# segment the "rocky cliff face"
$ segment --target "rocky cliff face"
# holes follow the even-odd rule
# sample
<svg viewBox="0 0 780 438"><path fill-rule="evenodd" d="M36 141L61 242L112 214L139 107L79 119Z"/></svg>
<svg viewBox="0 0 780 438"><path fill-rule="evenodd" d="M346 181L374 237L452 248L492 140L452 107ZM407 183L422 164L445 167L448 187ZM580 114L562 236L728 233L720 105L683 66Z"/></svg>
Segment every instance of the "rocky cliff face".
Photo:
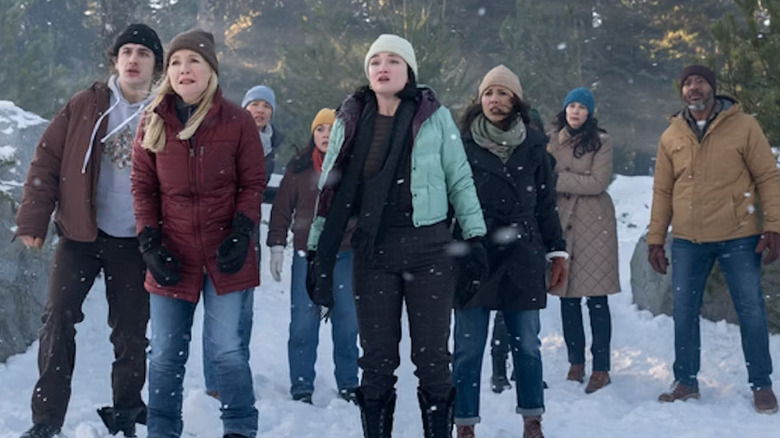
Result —
<svg viewBox="0 0 780 438"><path fill-rule="evenodd" d="M4 362L9 356L25 351L33 341L37 339L41 315L47 292L48 268L53 248L51 234L42 250L28 250L19 242L11 242L16 227L15 216L21 198L23 182L37 143L49 122L34 114L24 111L7 101L0 101L0 243L0 317L0 362Z"/></svg>
<svg viewBox="0 0 780 438"><path fill-rule="evenodd" d="M633 295L633 302L641 309L648 310L655 315L662 313L672 316L673 306L671 283L671 265L666 275L661 275L653 271L647 260L647 244L644 234L636 246L631 261L631 284ZM738 324L737 316L728 289L724 276L716 263L712 273L709 278L704 293L701 313L703 317L713 321L725 320L732 323ZM763 267L761 282L766 305L770 333L780 333L780 261ZM671 259L671 237L667 236L665 247L667 252L667 258Z"/></svg>

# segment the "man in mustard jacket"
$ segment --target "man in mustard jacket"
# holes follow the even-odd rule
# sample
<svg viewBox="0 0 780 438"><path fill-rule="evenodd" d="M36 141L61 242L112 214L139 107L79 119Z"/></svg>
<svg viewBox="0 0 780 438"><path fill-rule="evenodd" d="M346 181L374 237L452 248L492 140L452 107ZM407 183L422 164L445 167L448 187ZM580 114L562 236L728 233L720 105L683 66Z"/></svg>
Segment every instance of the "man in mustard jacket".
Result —
<svg viewBox="0 0 780 438"><path fill-rule="evenodd" d="M664 242L670 222L674 237L672 245L672 288L674 296L675 353L674 372L675 380L670 390L659 396L659 402L670 402L700 397L697 378L700 367L700 345L699 316L705 284L716 259L724 273L739 320L749 383L754 395L754 405L757 412L771 414L777 412L778 406L770 377L772 370L768 341L767 317L760 282L762 252L767 251L764 265L777 259L780 245L780 177L767 139L756 120L743 112L741 106L731 98L716 95L716 74L706 66L692 65L682 70L679 80L685 108L673 116L659 143L654 181L651 219L647 236L649 261L655 271L665 275L668 263L664 249Z"/></svg>

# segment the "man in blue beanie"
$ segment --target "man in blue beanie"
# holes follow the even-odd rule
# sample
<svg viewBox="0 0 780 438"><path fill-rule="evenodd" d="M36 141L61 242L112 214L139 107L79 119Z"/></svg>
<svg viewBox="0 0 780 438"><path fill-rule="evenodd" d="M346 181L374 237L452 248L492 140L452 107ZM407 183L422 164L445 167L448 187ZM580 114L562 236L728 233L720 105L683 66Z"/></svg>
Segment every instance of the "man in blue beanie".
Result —
<svg viewBox="0 0 780 438"><path fill-rule="evenodd" d="M755 118L743 112L741 105L731 98L715 94L717 75L710 69L699 64L684 68L679 77L680 91L686 107L670 118L670 125L662 135L657 153L650 224L647 236L649 262L655 271L665 275L669 263L664 249L668 228L672 225L672 278L675 358L673 369L675 380L670 390L657 398L661 403L700 398L697 376L700 369L701 349L699 319L705 285L716 260L725 276L739 321L749 385L753 393L754 408L758 413L772 414L778 411L778 405L770 376L772 371L765 304L760 282L762 253L767 252L762 264L772 263L780 254L780 176L768 141ZM763 213L759 219L756 209L758 201Z"/></svg>

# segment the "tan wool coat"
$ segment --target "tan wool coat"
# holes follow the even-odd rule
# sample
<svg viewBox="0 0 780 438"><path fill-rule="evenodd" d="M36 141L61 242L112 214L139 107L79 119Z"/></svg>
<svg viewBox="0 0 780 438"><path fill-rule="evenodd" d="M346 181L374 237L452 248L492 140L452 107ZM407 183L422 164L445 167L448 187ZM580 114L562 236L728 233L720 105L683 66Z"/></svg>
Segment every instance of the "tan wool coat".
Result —
<svg viewBox="0 0 780 438"><path fill-rule="evenodd" d="M564 297L576 297L599 296L620 292L616 221L614 205L607 191L612 175L613 149L611 141L606 134L601 134L601 146L598 151L586 153L580 158L573 157L574 141L566 129L551 133L548 148L556 160L557 186L557 203L560 220L570 257L568 263L569 273L565 287L550 293Z"/></svg>

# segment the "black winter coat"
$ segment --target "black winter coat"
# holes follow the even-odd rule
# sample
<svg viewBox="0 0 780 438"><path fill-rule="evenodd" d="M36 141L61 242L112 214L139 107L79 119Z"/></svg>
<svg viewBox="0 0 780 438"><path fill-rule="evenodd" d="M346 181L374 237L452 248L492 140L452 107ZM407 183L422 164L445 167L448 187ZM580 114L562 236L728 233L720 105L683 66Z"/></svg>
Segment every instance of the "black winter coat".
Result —
<svg viewBox="0 0 780 438"><path fill-rule="evenodd" d="M468 136L463 139L487 228L486 245L490 269L489 278L483 283L475 296L465 304L466 308L483 307L493 310L515 311L540 309L546 307L546 253L566 250L556 206L555 180L553 159L546 150L547 138L539 131L529 128L526 140L515 149L506 164L490 151L479 146Z"/></svg>

